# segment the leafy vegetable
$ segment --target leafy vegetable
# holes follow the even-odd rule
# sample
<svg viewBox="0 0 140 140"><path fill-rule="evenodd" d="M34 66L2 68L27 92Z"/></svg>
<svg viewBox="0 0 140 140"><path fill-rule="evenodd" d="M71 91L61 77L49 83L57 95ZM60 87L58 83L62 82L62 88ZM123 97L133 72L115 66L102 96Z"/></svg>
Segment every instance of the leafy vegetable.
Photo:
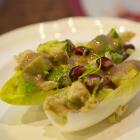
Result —
<svg viewBox="0 0 140 140"><path fill-rule="evenodd" d="M126 32L122 32L120 35L120 37L123 43L125 43L131 40L135 35L135 33L128 31L124 31Z"/></svg>
<svg viewBox="0 0 140 140"><path fill-rule="evenodd" d="M47 96L55 94L57 94L66 90L66 88L65 88L58 90L53 90L46 92L42 90L31 81L28 79L26 77L23 73L16 73L11 79L7 81L7 82L2 88L0 92L0 99L8 103L15 105L29 105L42 104L42 103L46 97Z"/></svg>
<svg viewBox="0 0 140 140"><path fill-rule="evenodd" d="M52 81L58 82L59 87L62 87L67 86L71 84L71 81L69 77L69 73L68 69L66 69L63 67L64 68L60 67L56 67L58 68L54 68L50 73L49 76L49 80Z"/></svg>
<svg viewBox="0 0 140 140"><path fill-rule="evenodd" d="M110 36L114 38L119 38L119 34L117 32L113 27L108 34Z"/></svg>
<svg viewBox="0 0 140 140"><path fill-rule="evenodd" d="M123 60L123 55L122 55L118 53L111 53L112 60L113 62L118 64L122 62Z"/></svg>
<svg viewBox="0 0 140 140"><path fill-rule="evenodd" d="M90 74L96 73L98 70L98 68L96 67L91 67L87 69L86 70L79 78L80 79L85 77Z"/></svg>
<svg viewBox="0 0 140 140"><path fill-rule="evenodd" d="M93 62L92 64L91 62L92 67L87 68L83 74L79 77L79 79L83 78L90 74L96 73L100 70L101 64L101 59L100 61L100 63L98 67L97 68L96 61L98 59L100 59L100 58L101 57L96 54L93 55L97 57L96 58Z"/></svg>
<svg viewBox="0 0 140 140"><path fill-rule="evenodd" d="M140 77L140 72L135 71L137 70L132 69L128 74L123 76L124 77L120 77L120 83L118 87L119 88L113 89L108 88L106 89L100 90L98 94L96 96L100 101L105 100L111 99L109 100L111 100L115 98L125 98L133 95L132 94L134 94L134 95L137 94L138 89L139 91L140 79L139 81Z"/></svg>

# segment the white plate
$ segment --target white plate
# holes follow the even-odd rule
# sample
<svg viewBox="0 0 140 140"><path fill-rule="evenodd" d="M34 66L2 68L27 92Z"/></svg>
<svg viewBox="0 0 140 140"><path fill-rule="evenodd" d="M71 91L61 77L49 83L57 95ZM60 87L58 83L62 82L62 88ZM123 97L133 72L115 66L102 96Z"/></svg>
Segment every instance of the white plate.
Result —
<svg viewBox="0 0 140 140"><path fill-rule="evenodd" d="M133 140L131 139L138 140L140 139L140 94L130 103L129 108L121 122L111 125L104 121L94 126L82 131L73 133L62 133L57 129L50 125L43 112L40 107L36 106L32 107L18 106L12 106L2 102L0 102L0 140L55 140ZM21 28L11 32L5 34L0 37L0 86L11 76L14 71L15 63L13 56L26 49L35 49L39 43L44 42L51 39L60 39L58 40L68 39L68 38L75 42L83 42L91 40L96 35L102 33L106 33L113 27L117 28L118 31L130 30L136 33L136 37L132 41L137 47L136 55L135 53L134 58L139 56L140 36L140 25L137 23L115 18L69 18L51 22L41 23Z"/></svg>

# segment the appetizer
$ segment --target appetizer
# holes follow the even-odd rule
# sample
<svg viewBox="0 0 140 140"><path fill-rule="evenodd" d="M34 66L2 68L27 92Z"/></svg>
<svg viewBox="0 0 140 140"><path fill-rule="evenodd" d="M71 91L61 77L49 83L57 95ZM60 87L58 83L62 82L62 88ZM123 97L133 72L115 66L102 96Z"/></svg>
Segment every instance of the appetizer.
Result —
<svg viewBox="0 0 140 140"><path fill-rule="evenodd" d="M97 36L89 42L78 45L73 44L70 40L59 41L53 40L39 45L36 51L27 50L16 56L17 63L15 75L5 83L0 92L0 99L10 104L17 105L38 105L43 104L43 108L48 118L52 123L54 125L63 131L75 131L83 129L95 124L115 113L115 116L118 117L122 115L124 106L137 94L140 89L140 61L136 60L126 60L135 50L135 45L128 43L135 34L131 32L118 33L115 29L111 29L108 34L102 34Z"/></svg>

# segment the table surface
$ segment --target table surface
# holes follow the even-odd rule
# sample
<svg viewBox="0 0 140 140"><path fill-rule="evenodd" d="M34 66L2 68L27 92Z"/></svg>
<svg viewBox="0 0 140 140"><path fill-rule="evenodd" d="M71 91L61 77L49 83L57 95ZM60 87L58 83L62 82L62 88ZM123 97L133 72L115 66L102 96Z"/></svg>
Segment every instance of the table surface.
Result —
<svg viewBox="0 0 140 140"><path fill-rule="evenodd" d="M20 27L34 23L58 19L66 17L77 16L84 16L89 15L83 8L81 2L81 0L0 0L0 34L2 34L9 31L17 28ZM138 13L135 14L130 12L126 12L118 16L120 17L127 18L133 20L140 21L140 14Z"/></svg>
<svg viewBox="0 0 140 140"><path fill-rule="evenodd" d="M72 16L72 15L68 6L67 0L0 0L0 34L7 32L16 28L30 24L44 21L53 20L66 17Z"/></svg>

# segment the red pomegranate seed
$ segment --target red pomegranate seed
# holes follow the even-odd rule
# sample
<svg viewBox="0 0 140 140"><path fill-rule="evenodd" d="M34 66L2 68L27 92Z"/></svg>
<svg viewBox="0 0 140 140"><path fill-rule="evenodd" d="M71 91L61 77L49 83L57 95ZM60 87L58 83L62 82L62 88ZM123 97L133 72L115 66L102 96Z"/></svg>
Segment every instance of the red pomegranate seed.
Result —
<svg viewBox="0 0 140 140"><path fill-rule="evenodd" d="M108 59L110 58L104 57L102 57L98 59L97 58L96 62L99 67L101 62L101 69L105 71L109 70L112 66L113 68L113 64L112 60Z"/></svg>
<svg viewBox="0 0 140 140"><path fill-rule="evenodd" d="M78 46L80 47L76 47L74 50L74 53L78 55L88 55L89 53L89 49L81 46Z"/></svg>
<svg viewBox="0 0 140 140"><path fill-rule="evenodd" d="M124 48L123 56L123 60L127 59L133 52L135 49L134 45L130 44L127 44L123 46Z"/></svg>
<svg viewBox="0 0 140 140"><path fill-rule="evenodd" d="M135 49L134 45L130 44L125 44L124 47L124 49L130 49L134 50Z"/></svg>
<svg viewBox="0 0 140 140"><path fill-rule="evenodd" d="M116 86L110 78L106 77L104 77L103 86L104 87L115 89L116 87Z"/></svg>
<svg viewBox="0 0 140 140"><path fill-rule="evenodd" d="M77 80L79 76L81 76L83 73L85 69L84 66L75 66L77 67L73 67L70 72L69 75L70 79L73 81Z"/></svg>

